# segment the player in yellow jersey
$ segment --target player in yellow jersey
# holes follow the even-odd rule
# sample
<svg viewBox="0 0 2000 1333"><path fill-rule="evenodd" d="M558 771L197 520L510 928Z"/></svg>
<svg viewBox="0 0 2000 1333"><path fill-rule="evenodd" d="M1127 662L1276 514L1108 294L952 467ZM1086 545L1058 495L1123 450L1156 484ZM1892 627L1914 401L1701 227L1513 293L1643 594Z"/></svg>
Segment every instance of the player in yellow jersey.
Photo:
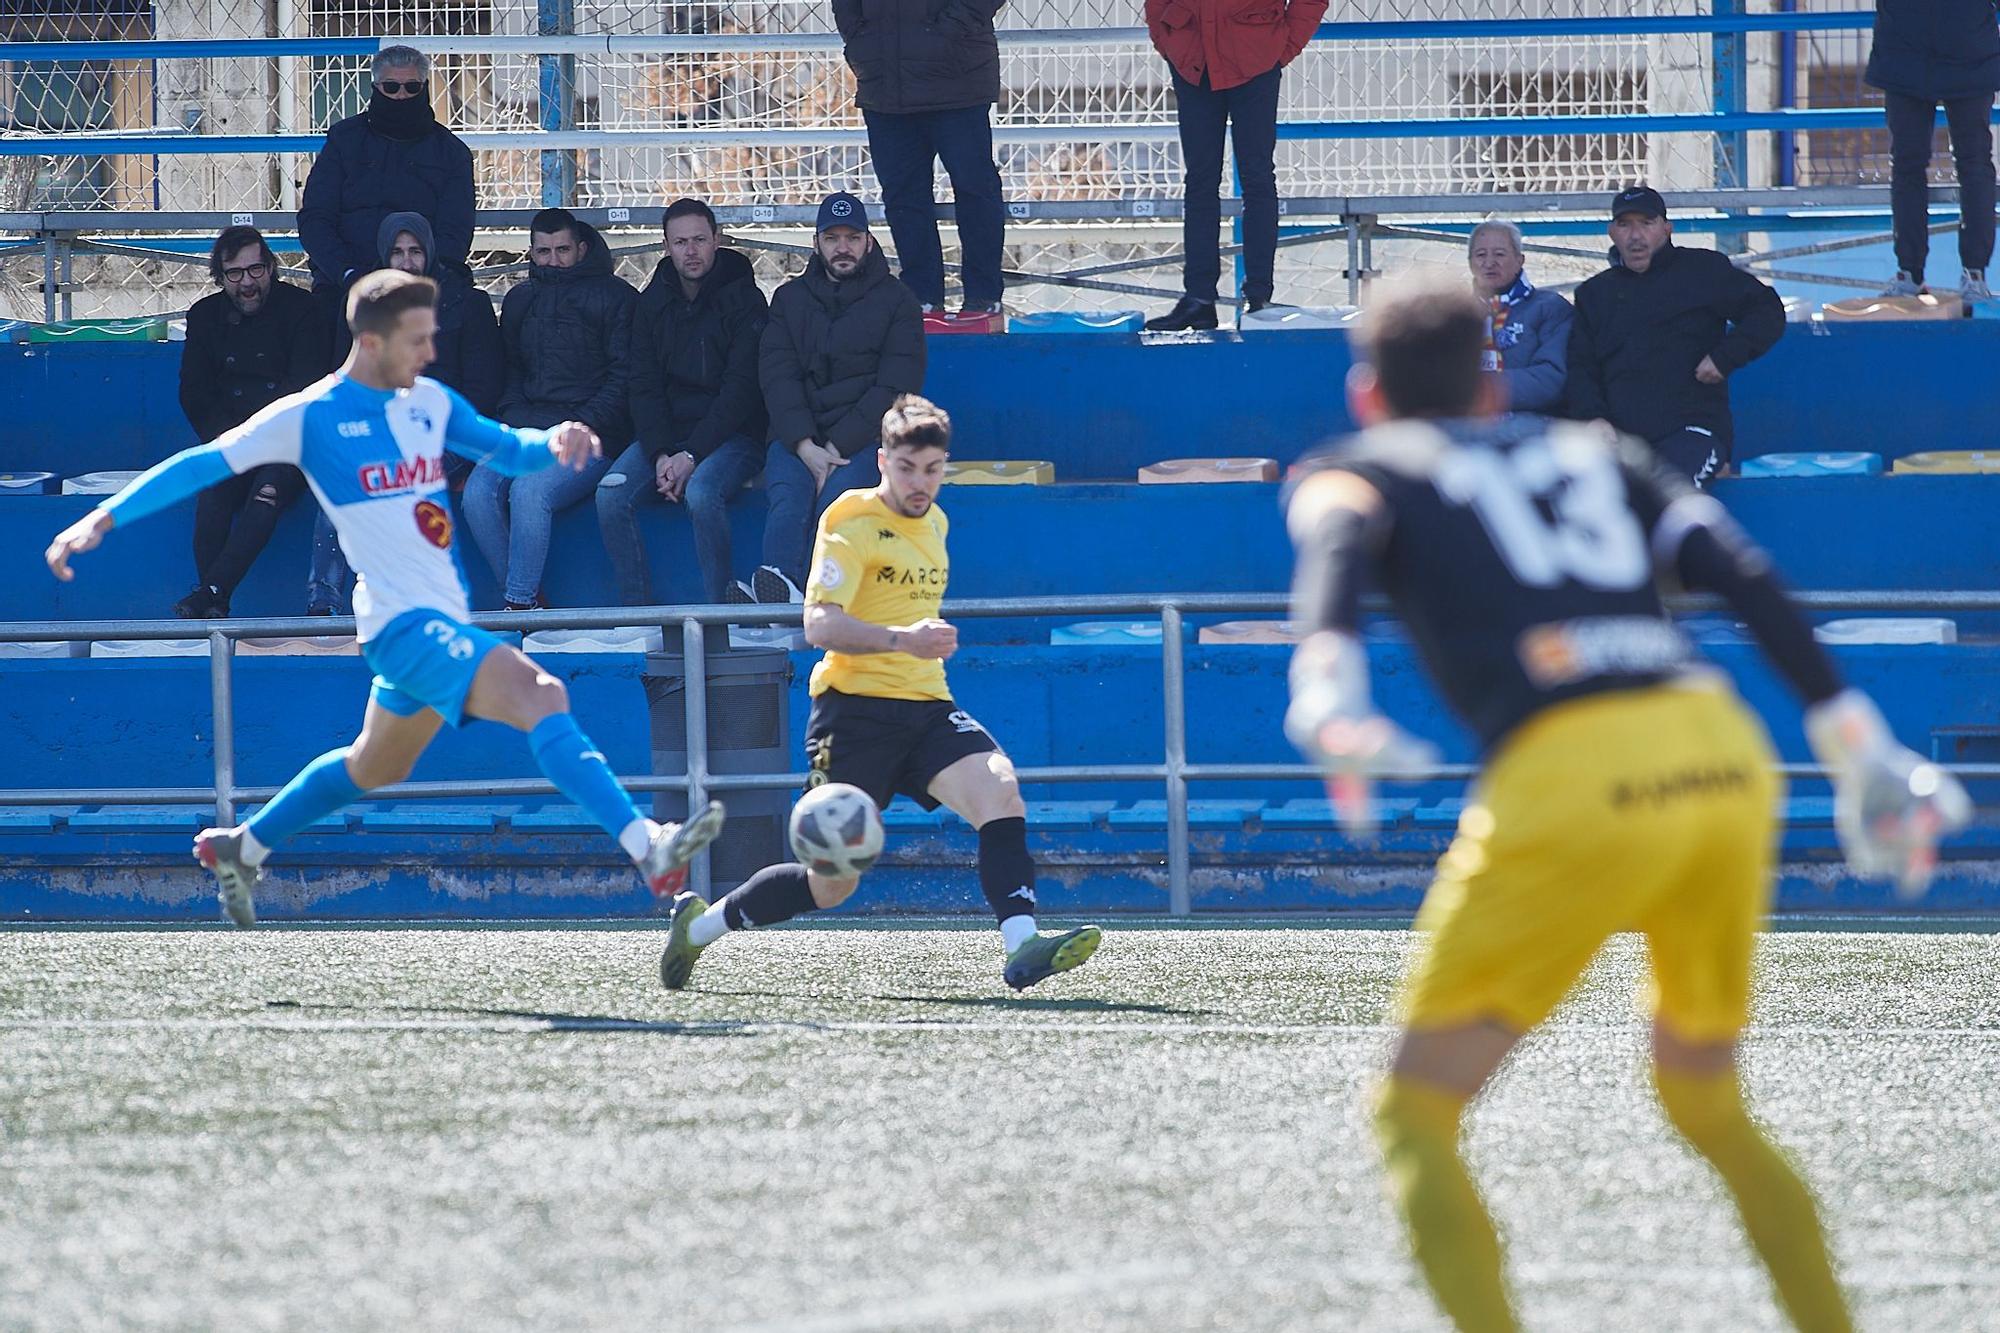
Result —
<svg viewBox="0 0 2000 1333"><path fill-rule="evenodd" d="M1299 553L1293 616L1311 629L1294 658L1287 732L1323 769L1351 821L1366 809L1370 774L1423 766L1424 750L1373 709L1357 621L1359 588L1368 581L1391 596L1440 691L1481 740L1483 769L1417 921L1428 937L1404 989L1401 1039L1377 1107L1377 1129L1419 1266L1450 1319L1467 1333L1504 1333L1517 1327L1502 1277L1498 1239L1457 1150L1462 1113L1521 1037L1553 1010L1612 932L1643 932L1650 948L1655 1082L1667 1118L1720 1175L1793 1323L1809 1333L1845 1333L1851 1326L1807 1187L1744 1109L1734 1055L1749 1014L1754 937L1769 902L1779 784L1763 728L1663 613L1659 585L1714 591L1726 599L1807 703L1807 736L1834 778L1840 838L1858 872L1897 874L1911 890L1927 882L1939 833L1965 821L1970 803L1953 778L1898 745L1872 703L1842 681L1758 551L1718 504L1607 428L1499 415L1494 378L1480 374L1486 312L1464 291L1409 288L1380 293L1360 332L1348 397L1363 433L1308 461L1289 501L1289 525Z"/></svg>
<svg viewBox="0 0 2000 1333"><path fill-rule="evenodd" d="M946 515L935 503L951 444L949 416L925 398L904 394L884 416L879 454L880 485L841 494L821 518L804 602L807 640L826 652L809 681L813 704L805 740L814 785L832 781L857 786L882 808L899 792L930 809L946 805L978 830L980 885L998 920L1006 955L1003 979L1017 991L1086 962L1098 947L1102 934L1094 924L1058 934L1039 932L1035 919L1035 869L1026 841L1025 809L1011 762L988 732L952 699L943 664L957 649L957 630L938 616L949 576ZM769 925L842 903L860 880L826 878L796 862L766 867L711 907L690 892L676 898L660 974L669 989L683 988L701 951L727 932Z"/></svg>

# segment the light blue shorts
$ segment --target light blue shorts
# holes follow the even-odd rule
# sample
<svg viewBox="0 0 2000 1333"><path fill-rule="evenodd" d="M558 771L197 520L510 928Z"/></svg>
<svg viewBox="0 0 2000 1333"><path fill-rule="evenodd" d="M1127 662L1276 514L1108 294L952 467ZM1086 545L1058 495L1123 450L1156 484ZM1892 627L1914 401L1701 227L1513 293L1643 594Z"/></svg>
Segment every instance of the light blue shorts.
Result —
<svg viewBox="0 0 2000 1333"><path fill-rule="evenodd" d="M398 716L411 716L428 706L454 727L463 725L465 702L483 658L503 641L493 634L434 611L418 609L400 614L378 635L362 647L362 655L376 673L370 700Z"/></svg>

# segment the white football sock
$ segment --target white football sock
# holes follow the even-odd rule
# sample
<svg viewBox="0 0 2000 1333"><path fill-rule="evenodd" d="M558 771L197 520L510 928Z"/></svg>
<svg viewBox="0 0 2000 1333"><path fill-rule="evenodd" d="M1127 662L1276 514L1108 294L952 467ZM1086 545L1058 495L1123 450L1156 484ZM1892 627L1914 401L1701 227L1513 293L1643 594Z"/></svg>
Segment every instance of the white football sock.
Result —
<svg viewBox="0 0 2000 1333"><path fill-rule="evenodd" d="M705 948L730 930L724 912L719 905L712 905L688 927L687 937L692 944Z"/></svg>
<svg viewBox="0 0 2000 1333"><path fill-rule="evenodd" d="M1039 932L1034 915L1016 915L1000 921L999 926L1007 953L1011 956L1024 943Z"/></svg>
<svg viewBox="0 0 2000 1333"><path fill-rule="evenodd" d="M242 828L239 854L243 863L253 868L261 866L270 855L270 850L259 841L246 825Z"/></svg>
<svg viewBox="0 0 2000 1333"><path fill-rule="evenodd" d="M642 817L632 821L618 834L617 839L620 846L636 864L642 863L650 847L654 833L660 826L653 821Z"/></svg>

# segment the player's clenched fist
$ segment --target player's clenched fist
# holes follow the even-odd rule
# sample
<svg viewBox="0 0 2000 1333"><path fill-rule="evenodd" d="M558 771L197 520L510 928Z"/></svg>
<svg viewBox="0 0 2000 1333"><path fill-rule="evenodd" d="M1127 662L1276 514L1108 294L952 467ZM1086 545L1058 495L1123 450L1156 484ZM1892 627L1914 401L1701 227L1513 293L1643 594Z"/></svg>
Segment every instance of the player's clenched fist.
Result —
<svg viewBox="0 0 2000 1333"><path fill-rule="evenodd" d="M113 525L112 515L102 509L95 509L58 534L45 553L47 564L56 578L63 581L70 581L75 575L69 568L69 561L73 556L96 548Z"/></svg>
<svg viewBox="0 0 2000 1333"><path fill-rule="evenodd" d="M896 634L900 651L921 659L932 660L944 660L954 654L958 645L957 628L942 619L926 619L899 629Z"/></svg>
<svg viewBox="0 0 2000 1333"><path fill-rule="evenodd" d="M601 456L601 443L598 436L589 426L577 421L565 421L551 429L548 439L548 447L558 463L579 472Z"/></svg>

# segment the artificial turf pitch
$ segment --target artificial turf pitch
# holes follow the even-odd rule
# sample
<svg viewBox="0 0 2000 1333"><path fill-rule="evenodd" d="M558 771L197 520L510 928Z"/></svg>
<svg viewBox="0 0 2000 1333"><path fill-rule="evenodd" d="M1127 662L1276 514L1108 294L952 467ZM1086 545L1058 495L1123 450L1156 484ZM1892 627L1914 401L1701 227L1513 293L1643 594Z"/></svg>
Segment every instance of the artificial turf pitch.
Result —
<svg viewBox="0 0 2000 1333"><path fill-rule="evenodd" d="M665 994L654 976L661 929L565 927L497 929L15 930L0 942L0 1329L1437 1329L1382 1191L1368 1120L1368 1086L1386 1051L1385 1011L1415 938L1404 929L1318 923L1189 926L1113 921L1092 964L1020 998L1001 987L995 933L947 921L787 929L725 941L705 955L690 993ZM1816 1186L1864 1329L2000 1329L2000 953L1991 922L1914 931L1785 929L1764 937L1761 1004L1745 1057L1755 1104ZM1701 1166L1670 1139L1641 1075L1644 1030L1632 1005L1641 949L1618 940L1553 1024L1523 1049L1470 1121L1470 1156L1509 1244L1510 1271L1532 1329L1761 1330L1783 1327L1726 1203Z"/></svg>

